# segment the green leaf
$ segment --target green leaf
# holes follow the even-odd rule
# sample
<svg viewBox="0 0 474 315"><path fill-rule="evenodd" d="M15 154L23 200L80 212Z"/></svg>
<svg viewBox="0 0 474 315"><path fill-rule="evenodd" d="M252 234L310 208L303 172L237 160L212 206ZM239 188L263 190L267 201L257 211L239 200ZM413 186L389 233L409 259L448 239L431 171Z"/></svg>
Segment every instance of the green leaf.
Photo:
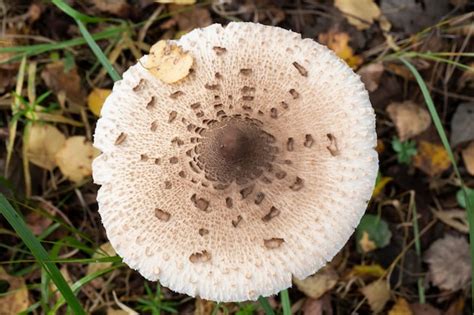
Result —
<svg viewBox="0 0 474 315"><path fill-rule="evenodd" d="M359 252L363 252L360 246L360 241L366 231L370 240L375 244L377 248L381 248L386 246L389 244L392 234L389 228L387 223L383 219L376 215L366 214L362 218L356 230L356 234L357 248Z"/></svg>
<svg viewBox="0 0 474 315"><path fill-rule="evenodd" d="M467 206L466 199L466 195L469 200L471 205L474 204L474 189L473 189L466 187L466 193L465 195L462 189L460 189L456 194L456 198L458 203L462 208L466 208Z"/></svg>
<svg viewBox="0 0 474 315"><path fill-rule="evenodd" d="M3 194L0 194L0 212L6 219L21 238L41 266L48 274L56 285L65 300L74 312L74 314L85 315L86 313L64 278L54 263L49 262L50 258L49 255L39 241L28 228L25 222L10 204Z"/></svg>
<svg viewBox="0 0 474 315"><path fill-rule="evenodd" d="M269 303L266 297L259 296L258 300L266 315L274 315L274 312Z"/></svg>

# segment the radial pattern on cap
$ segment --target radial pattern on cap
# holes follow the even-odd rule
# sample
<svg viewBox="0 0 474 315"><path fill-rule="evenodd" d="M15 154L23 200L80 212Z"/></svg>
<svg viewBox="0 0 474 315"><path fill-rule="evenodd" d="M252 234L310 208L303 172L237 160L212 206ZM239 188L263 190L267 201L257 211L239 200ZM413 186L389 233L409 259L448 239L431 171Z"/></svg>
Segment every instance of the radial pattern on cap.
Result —
<svg viewBox="0 0 474 315"><path fill-rule="evenodd" d="M98 197L100 215L111 243L123 260L149 280L156 280L175 291L216 301L243 301L273 294L291 285L292 277L303 278L317 271L342 248L358 223L370 198L377 171L376 139L374 113L360 78L328 49L291 31L250 23L231 23L225 27L215 25L192 31L176 42L194 58L192 73L175 84L166 84L157 79L143 66L147 56L124 73L123 80L116 83L102 110L95 134L95 146L103 152L93 163L94 180L101 186Z"/></svg>

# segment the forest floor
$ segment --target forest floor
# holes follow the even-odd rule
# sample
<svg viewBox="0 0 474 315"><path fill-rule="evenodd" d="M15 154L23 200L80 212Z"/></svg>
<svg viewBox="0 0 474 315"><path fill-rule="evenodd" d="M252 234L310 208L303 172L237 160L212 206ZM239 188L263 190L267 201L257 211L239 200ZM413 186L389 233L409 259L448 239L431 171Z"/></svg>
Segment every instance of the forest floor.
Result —
<svg viewBox="0 0 474 315"><path fill-rule="evenodd" d="M6 200L0 200L3 215L0 219L0 314L63 314L74 308L72 296L61 297L64 287L56 281L59 274L47 271L53 261L65 281L71 284L78 301L87 314L271 314L270 306L276 314L306 314L471 314L471 266L469 239L469 206L474 219L474 148L474 3L467 0L353 0L220 0L165 4L150 0L60 0L50 1L0 0L0 191L21 217L8 217ZM361 75L376 113L380 172L368 209L354 235L333 261L315 275L303 280L295 280L293 287L282 294L255 302L219 304L175 293L155 282L149 282L121 262L108 242L98 212L96 198L98 187L91 179L92 136L104 99L110 92L114 82L85 39L82 23L119 75L161 39L176 39L195 28L217 23L226 24L231 21L251 21L290 29L326 45ZM71 7L88 17L76 15L76 20L63 11ZM41 243L49 255L44 256L35 241Z"/></svg>

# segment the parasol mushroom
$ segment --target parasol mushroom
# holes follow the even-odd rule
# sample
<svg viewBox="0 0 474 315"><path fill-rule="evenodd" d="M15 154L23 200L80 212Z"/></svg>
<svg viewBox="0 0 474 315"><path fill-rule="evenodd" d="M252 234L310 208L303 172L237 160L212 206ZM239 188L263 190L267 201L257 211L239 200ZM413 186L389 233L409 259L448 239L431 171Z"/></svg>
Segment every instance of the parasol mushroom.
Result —
<svg viewBox="0 0 474 315"><path fill-rule="evenodd" d="M99 211L110 242L126 263L149 280L156 280L175 291L216 301L242 301L270 295L290 286L293 276L302 279L316 272L341 249L353 232L365 210L372 193L378 167L374 112L363 84L354 72L331 51L310 39L302 39L299 34L279 28L250 23L230 23L225 27L216 24L190 32L177 41L160 42L152 51L124 73L123 80L116 82L102 109L95 133L95 146L103 152L93 163L94 181L101 186L98 195ZM180 69L166 74L168 67L149 67L160 56L184 56L173 63Z"/></svg>

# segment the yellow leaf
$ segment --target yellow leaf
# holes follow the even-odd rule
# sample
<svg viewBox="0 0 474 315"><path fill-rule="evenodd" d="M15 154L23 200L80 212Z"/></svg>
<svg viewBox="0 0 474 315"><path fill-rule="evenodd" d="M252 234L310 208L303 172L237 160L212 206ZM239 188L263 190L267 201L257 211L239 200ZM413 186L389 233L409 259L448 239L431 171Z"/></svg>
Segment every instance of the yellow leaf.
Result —
<svg viewBox="0 0 474 315"><path fill-rule="evenodd" d="M413 161L414 166L418 168L427 174L431 176L435 176L439 174L448 169L451 165L451 163L447 152L442 145L438 144L431 143L426 141L421 141L418 146L417 154L414 156Z"/></svg>
<svg viewBox="0 0 474 315"><path fill-rule="evenodd" d="M328 31L330 32L320 34L318 38L320 42L328 46L332 50L352 68L356 68L362 63L363 59L359 56L353 54L353 49L349 45L349 35L344 32L340 32Z"/></svg>
<svg viewBox="0 0 474 315"><path fill-rule="evenodd" d="M27 146L26 150L29 161L38 166L51 171L56 165L55 155L63 146L66 140L65 136L54 126L47 124L34 123L31 127L28 140L26 144Z"/></svg>
<svg viewBox="0 0 474 315"><path fill-rule="evenodd" d="M316 273L310 276L303 280L301 280L294 278L293 281L295 283L299 290L306 294L309 298L318 299L333 288L337 283L339 277L335 270L331 267L327 266Z"/></svg>
<svg viewBox="0 0 474 315"><path fill-rule="evenodd" d="M29 307L28 290L26 286L24 278L11 276L0 266L0 280L7 282L9 286L7 292L3 293L0 297L0 314L17 314L25 310Z"/></svg>
<svg viewBox="0 0 474 315"><path fill-rule="evenodd" d="M383 276L385 272L385 269L378 264L372 264L370 265L357 265L353 267L349 274L349 277L374 277L379 278Z"/></svg>
<svg viewBox="0 0 474 315"><path fill-rule="evenodd" d="M354 26L359 30L368 29L374 21L380 17L381 13L379 8L376 3L372 0L335 0L334 4L341 12L345 13L345 16L350 24Z"/></svg>
<svg viewBox="0 0 474 315"><path fill-rule="evenodd" d="M171 42L171 41L161 40L153 45L147 58L144 65L151 73L153 75L165 83L174 83L184 78L188 75L193 64L193 59L191 55L183 51L182 48Z"/></svg>
<svg viewBox="0 0 474 315"><path fill-rule="evenodd" d="M370 307L374 313L379 313L384 309L385 305L390 298L390 289L388 284L384 279L379 279L362 288L361 290L363 294L367 299Z"/></svg>
<svg viewBox="0 0 474 315"><path fill-rule="evenodd" d="M367 231L363 231L362 237L359 242L359 244L363 252L366 253L371 251L377 248L376 244L371 239L370 241L369 235Z"/></svg>
<svg viewBox="0 0 474 315"><path fill-rule="evenodd" d="M413 314L407 301L403 298L398 298L396 302L393 307L392 307L388 313L388 315L411 315Z"/></svg>
<svg viewBox="0 0 474 315"><path fill-rule="evenodd" d="M83 136L75 136L67 139L63 147L56 153L56 162L63 174L69 179L74 182L78 182L91 175L92 173L92 166L91 168L92 160L101 153L97 149L93 148L92 143Z"/></svg>
<svg viewBox="0 0 474 315"><path fill-rule="evenodd" d="M100 116L100 112L103 105L106 99L111 93L112 92L110 89L106 89L94 88L90 93L87 100L88 106L94 115L99 116Z"/></svg>
<svg viewBox="0 0 474 315"><path fill-rule="evenodd" d="M376 185L373 191L373 197L375 197L379 195L387 184L394 179L391 177L382 177Z"/></svg>

